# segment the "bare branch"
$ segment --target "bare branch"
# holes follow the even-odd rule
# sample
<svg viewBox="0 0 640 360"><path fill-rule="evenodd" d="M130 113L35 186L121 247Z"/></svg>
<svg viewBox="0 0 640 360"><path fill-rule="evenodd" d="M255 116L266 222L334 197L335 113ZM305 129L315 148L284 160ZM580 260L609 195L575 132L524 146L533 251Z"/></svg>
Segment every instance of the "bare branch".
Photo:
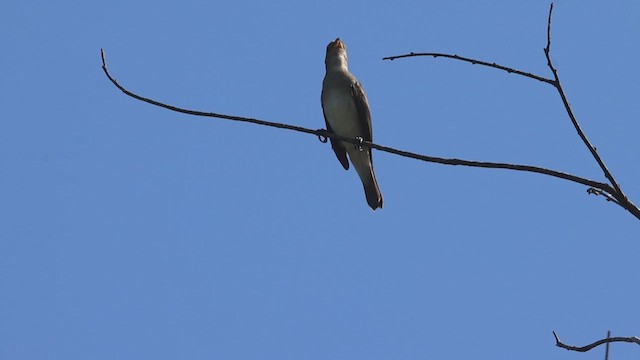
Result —
<svg viewBox="0 0 640 360"><path fill-rule="evenodd" d="M322 132L327 132L323 130L313 130L297 126L285 124L266 121L258 119L237 116L208 112L204 112L185 109L162 103L136 94L128 90L119 84L111 75L108 70L106 63L105 52L101 48L102 68L108 79L120 90L127 95L141 101L177 112L191 115L209 117L245 122L284 129L292 130L312 134L319 136L327 136Z"/></svg>
<svg viewBox="0 0 640 360"><path fill-rule="evenodd" d="M553 332L556 342L556 346L567 350L579 352L586 352L594 348L603 344L608 344L614 342L620 342L635 343L640 345L640 338L636 336L630 337L608 337L604 339L601 339L590 344L581 347L577 346L569 345L561 342L558 336L554 330Z"/></svg>
<svg viewBox="0 0 640 360"><path fill-rule="evenodd" d="M486 162L443 158L423 155L379 145L373 143L365 142L365 144L373 148L405 157L411 158L428 162L450 165L460 165L474 167L486 168L505 169L537 173L546 175L578 183L583 185L595 187L602 192L607 193L614 190L608 184L595 181L558 171L545 168L527 165L523 165L506 163Z"/></svg>
<svg viewBox="0 0 640 360"><path fill-rule="evenodd" d="M553 74L555 80L553 84L557 90L561 98L566 111L576 131L604 173L605 176L616 191L611 195L615 196L619 203L623 204L629 201L611 173L610 172L597 152L596 148L589 141L578 122L570 105L560 81L557 70L554 66L550 55L551 37L551 30L553 7L553 3L551 3L548 17L547 36L547 45L544 50L547 61L547 65Z"/></svg>
<svg viewBox="0 0 640 360"><path fill-rule="evenodd" d="M475 64L489 67L494 68L519 75L546 83L554 85L554 81L550 79L530 73L526 72L513 68L508 67L494 63L491 63L484 61L476 59L464 57L457 55L448 54L442 53L416 53L412 52L408 54L385 57L384 56L383 60L392 60L411 57L427 56L431 56L435 58L440 57L453 59L471 63L475 65Z"/></svg>
<svg viewBox="0 0 640 360"><path fill-rule="evenodd" d="M589 194L593 194L605 196L608 201L612 201L628 211L640 220L640 209L628 199L615 179L608 169L595 148L590 142L581 128L573 112L559 78L557 70L553 65L550 54L551 40L551 30L553 7L553 3L551 3L549 11L547 26L547 43L544 51L548 66L553 75L553 79L550 79L509 67L476 59L463 57L454 54L434 53L416 53L412 52L408 54L392 56L383 58L385 60L393 60L402 58L422 56L442 57L481 65L497 69L516 74L552 85L558 92L564 105L566 111L572 123L578 134L602 170L605 176L611 185L607 185L610 190L606 190L600 187L591 188L587 190Z"/></svg>
<svg viewBox="0 0 640 360"><path fill-rule="evenodd" d="M547 44L544 50L545 54L549 53L550 49L551 41L551 32L552 16L554 4L553 1L550 5L550 8L548 16L547 31ZM551 68L551 65L549 61L548 64ZM549 60L549 58L546 59Z"/></svg>
<svg viewBox="0 0 640 360"><path fill-rule="evenodd" d="M609 358L610 342L608 342L606 343L605 352L605 360L608 360ZM612 331L608 330L607 334L607 338L608 340L611 336L611 332Z"/></svg>

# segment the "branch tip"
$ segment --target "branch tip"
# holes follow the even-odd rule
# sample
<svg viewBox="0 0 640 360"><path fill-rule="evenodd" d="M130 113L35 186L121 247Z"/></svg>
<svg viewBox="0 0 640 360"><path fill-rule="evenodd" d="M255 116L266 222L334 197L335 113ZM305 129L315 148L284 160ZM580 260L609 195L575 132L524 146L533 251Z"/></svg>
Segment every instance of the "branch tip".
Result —
<svg viewBox="0 0 640 360"><path fill-rule="evenodd" d="M480 65L493 68L536 80L553 85L554 85L554 81L550 79L530 73L524 71L498 64L467 57L460 56L456 54L436 53L421 53L411 52L406 54L390 56L383 58L389 60L401 59L403 58L424 56L429 57L437 58L439 57L452 59L470 63L474 65Z"/></svg>

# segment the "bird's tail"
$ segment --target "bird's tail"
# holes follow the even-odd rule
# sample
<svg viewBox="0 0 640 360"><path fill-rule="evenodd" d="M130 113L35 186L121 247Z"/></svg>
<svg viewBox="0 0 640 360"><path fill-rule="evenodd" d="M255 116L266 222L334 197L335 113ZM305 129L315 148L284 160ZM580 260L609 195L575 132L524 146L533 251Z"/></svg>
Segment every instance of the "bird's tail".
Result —
<svg viewBox="0 0 640 360"><path fill-rule="evenodd" d="M383 198L373 171L373 169L370 173L371 176L368 177L367 181L363 181L363 185L368 205L375 211L378 208L383 208Z"/></svg>
<svg viewBox="0 0 640 360"><path fill-rule="evenodd" d="M354 166L363 185L367 202L368 204L374 211L379 208L382 208L383 204L383 199L375 175L370 150L360 151L350 146L354 149L346 148L352 163Z"/></svg>

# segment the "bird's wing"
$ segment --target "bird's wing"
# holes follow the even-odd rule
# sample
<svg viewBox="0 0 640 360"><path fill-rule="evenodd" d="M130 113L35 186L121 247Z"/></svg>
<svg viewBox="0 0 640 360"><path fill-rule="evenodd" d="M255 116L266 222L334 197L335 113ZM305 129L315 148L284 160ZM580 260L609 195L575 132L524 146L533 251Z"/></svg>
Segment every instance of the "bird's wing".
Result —
<svg viewBox="0 0 640 360"><path fill-rule="evenodd" d="M351 95L356 107L358 114L358 119L361 132L363 134L364 140L372 142L372 129L370 111L368 101L365 93L363 88L359 82L354 79L351 84Z"/></svg>
<svg viewBox="0 0 640 360"><path fill-rule="evenodd" d="M358 119L360 130L364 137L364 140L371 142L373 142L372 137L372 128L369 104L366 95L362 86L358 81L354 79L351 85L351 95L356 107L358 114ZM369 151L369 158L372 162L372 151Z"/></svg>
<svg viewBox="0 0 640 360"><path fill-rule="evenodd" d="M330 138L332 148L338 159L341 164L345 170L349 170L349 162L347 156L346 150L343 145L341 141L335 140ZM323 115L325 119L326 128L329 132L334 133L326 118L326 115L324 110L324 106L322 103L323 107Z"/></svg>

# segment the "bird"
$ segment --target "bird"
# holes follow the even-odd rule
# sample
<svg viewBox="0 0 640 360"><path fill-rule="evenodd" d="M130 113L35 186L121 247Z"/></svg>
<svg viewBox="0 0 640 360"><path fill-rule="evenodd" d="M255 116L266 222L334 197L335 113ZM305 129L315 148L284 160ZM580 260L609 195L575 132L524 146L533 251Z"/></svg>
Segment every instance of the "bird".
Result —
<svg viewBox="0 0 640 360"><path fill-rule="evenodd" d="M321 97L321 102L326 125L328 131L340 136L372 142L372 127L369 103L362 85L349 70L346 46L342 39L338 38L327 45L325 61L326 72L323 82ZM374 173L371 149L367 147L359 146L348 142L330 139L332 148L345 171L349 169L347 154L363 185L366 199L368 204L374 211L383 206L383 198Z"/></svg>

